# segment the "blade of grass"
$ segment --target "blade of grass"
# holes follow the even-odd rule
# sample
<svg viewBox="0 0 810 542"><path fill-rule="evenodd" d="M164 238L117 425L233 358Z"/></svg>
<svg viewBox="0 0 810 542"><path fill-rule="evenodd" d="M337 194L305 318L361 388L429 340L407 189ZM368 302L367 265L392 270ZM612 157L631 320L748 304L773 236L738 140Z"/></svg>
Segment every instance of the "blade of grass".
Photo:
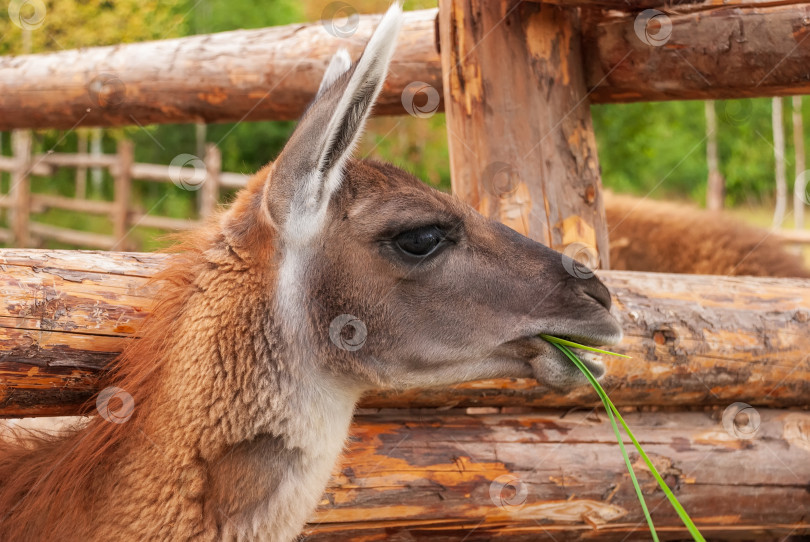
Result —
<svg viewBox="0 0 810 542"><path fill-rule="evenodd" d="M562 352L582 371L591 383L602 401L609 418L623 457L632 481L635 490L644 514L654 542L659 542L654 525L645 500L633 468L626 450L617 424L611 409L608 404L606 394L593 376L587 368L566 345L553 343Z"/></svg>
<svg viewBox="0 0 810 542"><path fill-rule="evenodd" d="M552 336L540 335L545 339L552 343L566 355L583 373L592 385L602 400L609 415L611 411L619 421L664 493L695 541L700 542L706 542L688 514L668 487L624 420L600 384L588 369L568 347L582 348L612 355L621 355L615 353L595 349ZM648 522L655 537L650 518L646 513L646 503L642 504L648 518ZM644 499L637 488L641 503ZM620 441L620 446L624 452L624 446ZM625 455L626 463L630 459ZM630 477L635 477L633 472Z"/></svg>
<svg viewBox="0 0 810 542"><path fill-rule="evenodd" d="M558 344L599 353L620 357L631 358L631 356L608 351L583 345L564 339L548 335L542 334L539 336L553 344Z"/></svg>

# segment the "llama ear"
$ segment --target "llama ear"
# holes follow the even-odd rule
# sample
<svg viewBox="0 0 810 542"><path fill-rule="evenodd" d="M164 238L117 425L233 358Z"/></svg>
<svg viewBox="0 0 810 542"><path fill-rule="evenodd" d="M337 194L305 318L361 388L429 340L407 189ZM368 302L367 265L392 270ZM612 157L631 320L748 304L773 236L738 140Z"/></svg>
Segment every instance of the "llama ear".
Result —
<svg viewBox="0 0 810 542"><path fill-rule="evenodd" d="M316 96L315 101L323 95L324 91L334 84L340 76L347 72L352 67L351 59L347 50L342 47L331 59L329 64L326 69Z"/></svg>
<svg viewBox="0 0 810 542"><path fill-rule="evenodd" d="M317 97L307 111L274 165L265 189L264 204L284 240L289 242L306 243L313 239L323 226L329 201L342 182L342 170L362 132L364 126L385 79L403 17L401 6L395 2L384 16L368 43L361 57L355 65L344 68L349 54L337 53L330 63Z"/></svg>

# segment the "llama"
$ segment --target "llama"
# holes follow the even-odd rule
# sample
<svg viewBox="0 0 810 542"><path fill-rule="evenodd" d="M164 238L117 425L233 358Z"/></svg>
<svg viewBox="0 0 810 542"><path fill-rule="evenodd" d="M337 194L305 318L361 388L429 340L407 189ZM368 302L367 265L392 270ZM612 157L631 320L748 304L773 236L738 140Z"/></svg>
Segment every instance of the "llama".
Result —
<svg viewBox="0 0 810 542"><path fill-rule="evenodd" d="M605 208L610 240L610 262L613 269L640 271L723 275L738 275L810 278L810 273L798 255L792 254L779 245L769 231L750 226L727 216L720 216L679 204L642 199L605 192Z"/></svg>
<svg viewBox="0 0 810 542"><path fill-rule="evenodd" d="M550 333L593 345L616 343L622 331L610 312L610 293L596 277L570 272L573 261L482 216L449 195L438 192L391 164L355 160L350 155L383 83L403 14L396 3L384 16L359 60L352 66L346 53L335 54L318 94L277 160L254 175L232 205L203 229L188 235L159 279L162 285L150 320L141 328L142 337L124 352L104 382L132 400L110 405L86 424L54 437L31 436L3 446L0 458L0 540L293 540L314 510L343 447L355 404L368 389L448 385L481 378L532 377L557 388L584 383L576 367L537 334ZM605 368L590 360L591 370L600 375ZM133 410L113 419L128 403Z"/></svg>

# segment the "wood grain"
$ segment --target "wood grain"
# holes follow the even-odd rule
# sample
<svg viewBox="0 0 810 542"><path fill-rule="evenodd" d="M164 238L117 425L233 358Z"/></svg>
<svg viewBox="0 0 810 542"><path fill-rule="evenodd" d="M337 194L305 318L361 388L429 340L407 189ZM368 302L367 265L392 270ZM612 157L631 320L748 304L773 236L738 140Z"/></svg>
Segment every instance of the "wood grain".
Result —
<svg viewBox="0 0 810 542"><path fill-rule="evenodd" d="M527 414L465 415L457 412L406 411L367 413L356 418L344 463L336 472L305 540L327 540L335 536L357 540L478 540L501 539L536 540L541 536L561 540L636 540L649 539L647 528L614 436L604 413L544 411ZM758 422L744 433L723 421L723 408L706 412L658 412L626 413L625 418L664 479L708 539L758 539L810 532L806 511L810 506L810 413L762 409L748 411ZM662 539L689 539L689 535L634 449L630 456Z"/></svg>
<svg viewBox="0 0 810 542"><path fill-rule="evenodd" d="M632 355L633 359L605 358L609 373L603 382L616 403L626 405L727 405L735 401L771 406L808 406L810 387L810 281L738 277L732 278L611 271L599 274L614 294L614 310L627 336L614 350ZM79 404L92 396L94 378L134 336L148 314L156 287L147 280L166 263L166 255L153 254L2 249L0 257L0 416L74 414ZM385 391L363 399L364 407L398 407L507 406L564 407L595 405L598 398L586 387L562 395L529 379L480 381L457 386L450 390Z"/></svg>
<svg viewBox="0 0 810 542"><path fill-rule="evenodd" d="M331 34L321 22L193 36L176 39L73 50L44 54L0 58L0 132L16 127L43 127L69 129L79 126L102 126L164 123L215 122L297 119L315 95L321 78L331 56L341 47L347 48L353 59L357 60L381 15L364 15L358 19L356 31L343 39ZM389 76L374 109L377 114L406 114L401 102L402 89L416 80L441 85L441 72L434 36L435 10L408 12ZM341 26L352 22L338 21Z"/></svg>
<svg viewBox="0 0 810 542"><path fill-rule="evenodd" d="M577 12L511 0L482 2L474 0L448 0L441 3L439 21L448 138L453 192L486 216L492 217L529 237L593 267L609 268L609 252L597 153L582 67L579 23Z"/></svg>

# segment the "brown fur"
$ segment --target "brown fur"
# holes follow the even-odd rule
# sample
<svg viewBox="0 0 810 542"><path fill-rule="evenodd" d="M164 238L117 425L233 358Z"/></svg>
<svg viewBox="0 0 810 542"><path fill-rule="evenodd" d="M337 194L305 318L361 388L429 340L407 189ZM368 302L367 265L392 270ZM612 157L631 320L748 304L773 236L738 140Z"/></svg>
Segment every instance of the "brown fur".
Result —
<svg viewBox="0 0 810 542"><path fill-rule="evenodd" d="M230 225L244 229L228 241L214 224L187 236L174 248L173 262L153 279L162 285L150 317L140 332L141 338L130 345L101 384L118 386L133 395L135 406L133 417L124 424L109 423L96 415L86 428L65 432L55 437L42 434L22 434L17 442L5 442L0 455L0 541L18 541L47 539L58 540L100 539L128 532L143 538L173 539L182 532L184 538L191 539L214 527L200 524L203 490L209 478L202 461L222 453L223 446L235 438L227 433L233 419L232 402L248 390L241 389L235 378L245 378L244 367L234 367L240 356L212 360L199 357L181 358L177 348L194 328L196 339L209 344L211 330L226 334L231 321L234 349L256 330L245 330L237 320L262 307L272 292L262 295L255 286L272 283L272 267L254 265L272 250L273 236L260 224L242 224L235 220ZM233 206L242 214L261 189L267 169L257 174ZM196 386L176 382L178 371L200 381L198 389L218 392L218 398L188 396ZM174 524L159 523L149 512L157 505L170 508ZM226 319L215 326L204 326L207 318ZM186 313L193 308L200 312L195 319Z"/></svg>
<svg viewBox="0 0 810 542"><path fill-rule="evenodd" d="M696 209L686 205L611 194L605 194L606 217L609 230L611 268L640 271L721 275L737 275L810 278L810 270L805 268L800 257L790 253L767 230L750 226L729 216Z"/></svg>

